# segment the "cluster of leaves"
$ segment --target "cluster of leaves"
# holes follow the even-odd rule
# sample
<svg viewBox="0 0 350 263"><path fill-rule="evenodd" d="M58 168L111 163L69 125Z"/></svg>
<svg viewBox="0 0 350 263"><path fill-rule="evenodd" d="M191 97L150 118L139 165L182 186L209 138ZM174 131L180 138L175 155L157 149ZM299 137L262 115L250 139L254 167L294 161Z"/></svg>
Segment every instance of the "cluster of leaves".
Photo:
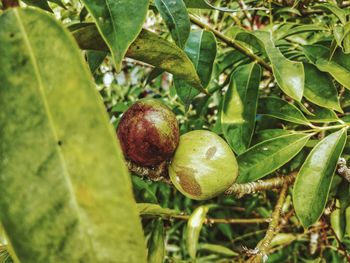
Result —
<svg viewBox="0 0 350 263"><path fill-rule="evenodd" d="M6 196L0 203L1 220L18 257L26 262L53 262L56 258L47 247L60 248L61 259L81 258L88 262L110 262L112 256L120 259L119 251L129 250L126 262L143 262L141 230L137 227L136 207L142 217L143 229L148 241L148 257L150 262L175 262L196 258L197 262L245 261L243 246L254 248L266 230L262 225L247 224L237 227L224 220L211 222L207 217L225 219L270 218L279 194L271 192L251 195L240 199L221 196L206 202L192 201L182 196L169 185L145 181L137 177L131 177L137 208L133 203L129 189L113 186L129 184L118 146L109 144L114 139L108 129L91 82L72 40L72 35L85 55L88 65L112 122L116 126L123 111L134 101L143 97L155 97L165 102L177 114L182 133L195 129L209 129L223 136L237 156L239 171L238 183L253 182L263 178L299 171L294 187L289 192L282 210L285 223L272 241L267 262L275 262L307 260L341 262L346 258L346 249L350 250L350 185L346 180L334 175L339 157L350 158L350 146L348 142L350 95L350 3L302 2L225 1L187 0L89 1L27 1L23 4L37 7L33 11L22 9L0 13L0 77L0 104L5 106L0 116L0 127L12 127L1 130L0 167L0 189ZM18 151L21 156L21 167L7 165L8 161L18 157ZM60 24L37 9L53 12ZM29 185L31 193L43 189L36 195L25 194ZM106 215L106 209L115 213L108 213L104 220L93 215ZM117 177L109 175L113 170L120 171ZM55 198L50 195L52 187L58 194ZM323 216L326 206L331 216ZM49 233L50 240L40 237ZM64 226L53 231L52 226ZM69 232L69 243L64 237ZM113 228L117 222L122 228ZM12 181L6 175L13 175ZM134 240L140 241L128 246Z"/></svg>

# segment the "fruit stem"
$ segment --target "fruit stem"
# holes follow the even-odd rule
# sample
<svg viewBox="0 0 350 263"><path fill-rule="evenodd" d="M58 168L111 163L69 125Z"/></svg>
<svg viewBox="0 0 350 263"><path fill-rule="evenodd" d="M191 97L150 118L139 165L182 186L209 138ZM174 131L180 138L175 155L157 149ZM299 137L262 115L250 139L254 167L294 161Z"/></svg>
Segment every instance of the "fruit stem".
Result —
<svg viewBox="0 0 350 263"><path fill-rule="evenodd" d="M282 187L285 183L289 184L293 183L297 175L297 171L296 171L286 175L282 175L274 178L263 180L259 180L254 182L239 184L236 183L226 190L225 193L227 195L234 195L240 198L241 197L247 194L252 194L257 192L269 190L274 189L278 189Z"/></svg>
<svg viewBox="0 0 350 263"><path fill-rule="evenodd" d="M279 196L279 198L272 214L272 219L269 225L268 229L264 238L259 242L257 246L254 250L257 253L246 262L252 263L263 262L266 262L268 249L270 245L272 240L277 233L279 229L278 227L281 214L282 207L285 200L288 188L288 184L286 182L283 186Z"/></svg>

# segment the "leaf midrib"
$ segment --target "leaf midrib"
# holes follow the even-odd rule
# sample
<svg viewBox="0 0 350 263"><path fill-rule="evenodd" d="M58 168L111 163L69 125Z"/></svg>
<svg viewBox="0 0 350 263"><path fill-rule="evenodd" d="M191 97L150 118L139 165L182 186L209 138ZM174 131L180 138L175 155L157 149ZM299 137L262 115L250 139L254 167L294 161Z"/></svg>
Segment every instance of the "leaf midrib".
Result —
<svg viewBox="0 0 350 263"><path fill-rule="evenodd" d="M43 82L40 73L39 67L36 61L36 57L29 39L27 35L27 32L22 21L17 9L14 9L14 13L17 20L20 31L23 36L23 39L28 50L29 55L31 63L33 66L35 77L37 80L38 85L36 85L43 102L45 111L54 140L57 142L60 140L56 131L51 112L50 111L46 96L45 95ZM69 174L64 155L62 151L58 145L56 145L56 150L61 161L65 181L67 186L73 202L72 201L73 206L77 212L77 217L80 222L83 222L80 213L78 202L76 198L74 188L72 183L69 179ZM84 230L84 235L88 238L91 251L94 251L93 246L92 239L88 233ZM97 263L96 253L91 253L95 259Z"/></svg>

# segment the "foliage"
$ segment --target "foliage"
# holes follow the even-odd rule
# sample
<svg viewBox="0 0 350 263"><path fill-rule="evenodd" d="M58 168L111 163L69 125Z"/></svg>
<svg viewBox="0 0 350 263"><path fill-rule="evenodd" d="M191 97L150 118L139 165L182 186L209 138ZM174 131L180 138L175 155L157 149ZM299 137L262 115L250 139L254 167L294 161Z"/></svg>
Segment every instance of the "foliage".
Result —
<svg viewBox="0 0 350 263"><path fill-rule="evenodd" d="M350 3L346 1L270 1L146 0L94 1L82 0L22 1L18 4L16 0L2 0L0 15L0 146L0 217L4 230L1 234L0 262L147 262L146 243L149 262L243 262L263 259L272 262L350 262L350 184L337 170L338 157L350 160L350 145L348 141L350 122ZM238 189L250 188L249 195L228 196L222 195L206 201L195 201L185 197L166 182L154 182L134 175L128 176L119 145L110 123L116 128L123 112L134 102L144 97L155 98L169 106L176 115L181 134L200 129L210 130L223 137L236 155L239 167ZM295 184L280 192L283 177L293 173L297 174ZM265 191L253 193L257 184ZM272 183L278 174L280 183ZM132 198L131 182L137 206ZM137 210L142 219L140 225Z"/></svg>

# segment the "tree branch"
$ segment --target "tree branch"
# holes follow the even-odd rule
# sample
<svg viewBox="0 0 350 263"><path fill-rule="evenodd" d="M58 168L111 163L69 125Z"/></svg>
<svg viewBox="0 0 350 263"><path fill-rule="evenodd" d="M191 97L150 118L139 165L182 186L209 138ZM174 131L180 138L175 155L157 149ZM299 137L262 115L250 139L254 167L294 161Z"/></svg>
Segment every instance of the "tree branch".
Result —
<svg viewBox="0 0 350 263"><path fill-rule="evenodd" d="M257 253L246 262L253 263L259 263L263 261L265 261L265 257L267 256L268 249L270 245L272 240L277 233L279 229L279 221L281 213L281 210L286 197L286 194L288 189L288 185L289 184L285 183L280 193L280 195L272 215L272 219L270 223L266 234L263 240L262 239L254 250Z"/></svg>
<svg viewBox="0 0 350 263"><path fill-rule="evenodd" d="M289 174L273 178L264 180L259 180L255 182L248 183L242 184L234 184L228 189L225 192L226 195L235 195L239 197L242 197L243 195L250 194L262 191L281 188L285 183L289 184L293 183L296 177L297 173L298 172L293 172Z"/></svg>
<svg viewBox="0 0 350 263"><path fill-rule="evenodd" d="M337 173L342 177L348 182L350 183L350 168L347 167L347 164L345 158L340 157L338 161Z"/></svg>
<svg viewBox="0 0 350 263"><path fill-rule="evenodd" d="M223 34L219 31L213 28L209 25L205 23L204 23L194 16L190 14L190 18L191 22L202 28L212 32L216 37L229 46L234 48L248 57L253 61L255 61L263 67L269 71L272 72L272 67L262 59L247 48L241 45L233 39L229 38Z"/></svg>

